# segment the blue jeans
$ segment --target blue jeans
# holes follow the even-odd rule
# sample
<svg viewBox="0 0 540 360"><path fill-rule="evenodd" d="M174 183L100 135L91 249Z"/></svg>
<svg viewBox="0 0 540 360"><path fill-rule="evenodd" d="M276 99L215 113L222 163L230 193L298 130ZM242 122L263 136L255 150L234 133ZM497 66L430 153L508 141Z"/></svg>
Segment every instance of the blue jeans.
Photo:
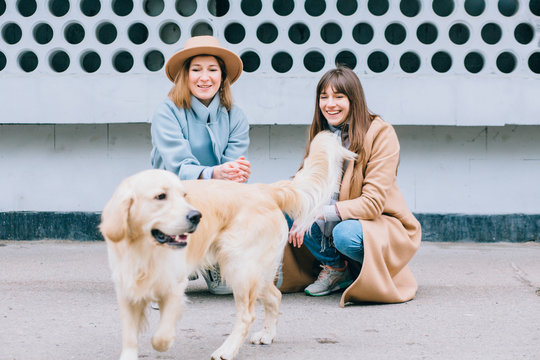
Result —
<svg viewBox="0 0 540 360"><path fill-rule="evenodd" d="M338 223L334 228L332 232L333 242L327 241L324 237L318 225L314 223L311 228L311 232L304 235L304 244L308 249L321 264L339 268L344 266L343 255L362 264L364 255L363 238L363 229L360 221L356 220L345 220ZM290 228L292 227L293 221L290 217L286 215L287 220Z"/></svg>

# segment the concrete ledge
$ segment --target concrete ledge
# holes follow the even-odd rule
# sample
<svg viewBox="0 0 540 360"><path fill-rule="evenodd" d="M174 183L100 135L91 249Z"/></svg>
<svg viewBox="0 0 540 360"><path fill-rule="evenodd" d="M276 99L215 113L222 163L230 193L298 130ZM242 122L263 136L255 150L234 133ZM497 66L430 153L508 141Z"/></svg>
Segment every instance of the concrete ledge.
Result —
<svg viewBox="0 0 540 360"><path fill-rule="evenodd" d="M423 233L423 241L452 242L515 242L540 241L540 214L467 215L463 214L415 214L422 225ZM53 239L85 241L103 240L98 228L100 217L100 212L0 212L0 240L32 240Z"/></svg>

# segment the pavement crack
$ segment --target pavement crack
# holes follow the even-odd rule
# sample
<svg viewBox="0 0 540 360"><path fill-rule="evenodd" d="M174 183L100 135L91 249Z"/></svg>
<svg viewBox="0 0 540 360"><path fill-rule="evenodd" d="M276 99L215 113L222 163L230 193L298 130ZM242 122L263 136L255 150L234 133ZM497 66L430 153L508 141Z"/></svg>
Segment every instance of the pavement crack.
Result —
<svg viewBox="0 0 540 360"><path fill-rule="evenodd" d="M523 270L513 263L511 263L511 265L514 271L516 278L522 283L527 286L535 289L535 294L539 296L540 296L540 289L536 286L528 279L527 274Z"/></svg>

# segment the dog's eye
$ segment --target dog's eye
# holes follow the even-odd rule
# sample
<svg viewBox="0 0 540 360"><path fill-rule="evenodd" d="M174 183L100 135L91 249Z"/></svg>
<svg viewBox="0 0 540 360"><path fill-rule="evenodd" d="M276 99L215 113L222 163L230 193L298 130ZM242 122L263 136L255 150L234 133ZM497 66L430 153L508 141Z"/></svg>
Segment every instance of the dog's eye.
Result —
<svg viewBox="0 0 540 360"><path fill-rule="evenodd" d="M166 198L166 194L164 193L162 193L156 196L155 197L156 200L165 200Z"/></svg>

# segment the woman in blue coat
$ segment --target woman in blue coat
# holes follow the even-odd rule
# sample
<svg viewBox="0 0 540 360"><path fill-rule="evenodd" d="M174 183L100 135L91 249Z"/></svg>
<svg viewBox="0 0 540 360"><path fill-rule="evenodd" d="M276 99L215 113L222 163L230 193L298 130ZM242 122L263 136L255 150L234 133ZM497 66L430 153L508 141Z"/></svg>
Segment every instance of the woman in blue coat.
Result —
<svg viewBox="0 0 540 360"><path fill-rule="evenodd" d="M245 158L249 144L249 124L243 112L233 104L230 85L236 81L242 72L242 61L236 54L220 46L218 40L211 36L196 36L187 40L184 48L172 56L165 65L165 70L168 77L174 84L167 99L159 106L152 119L151 131L153 147L151 155L151 163L154 168L166 169L178 175L181 180L202 179L222 179L246 183L250 174L250 163ZM220 281L219 268L203 273L211 293L230 293L229 289Z"/></svg>

